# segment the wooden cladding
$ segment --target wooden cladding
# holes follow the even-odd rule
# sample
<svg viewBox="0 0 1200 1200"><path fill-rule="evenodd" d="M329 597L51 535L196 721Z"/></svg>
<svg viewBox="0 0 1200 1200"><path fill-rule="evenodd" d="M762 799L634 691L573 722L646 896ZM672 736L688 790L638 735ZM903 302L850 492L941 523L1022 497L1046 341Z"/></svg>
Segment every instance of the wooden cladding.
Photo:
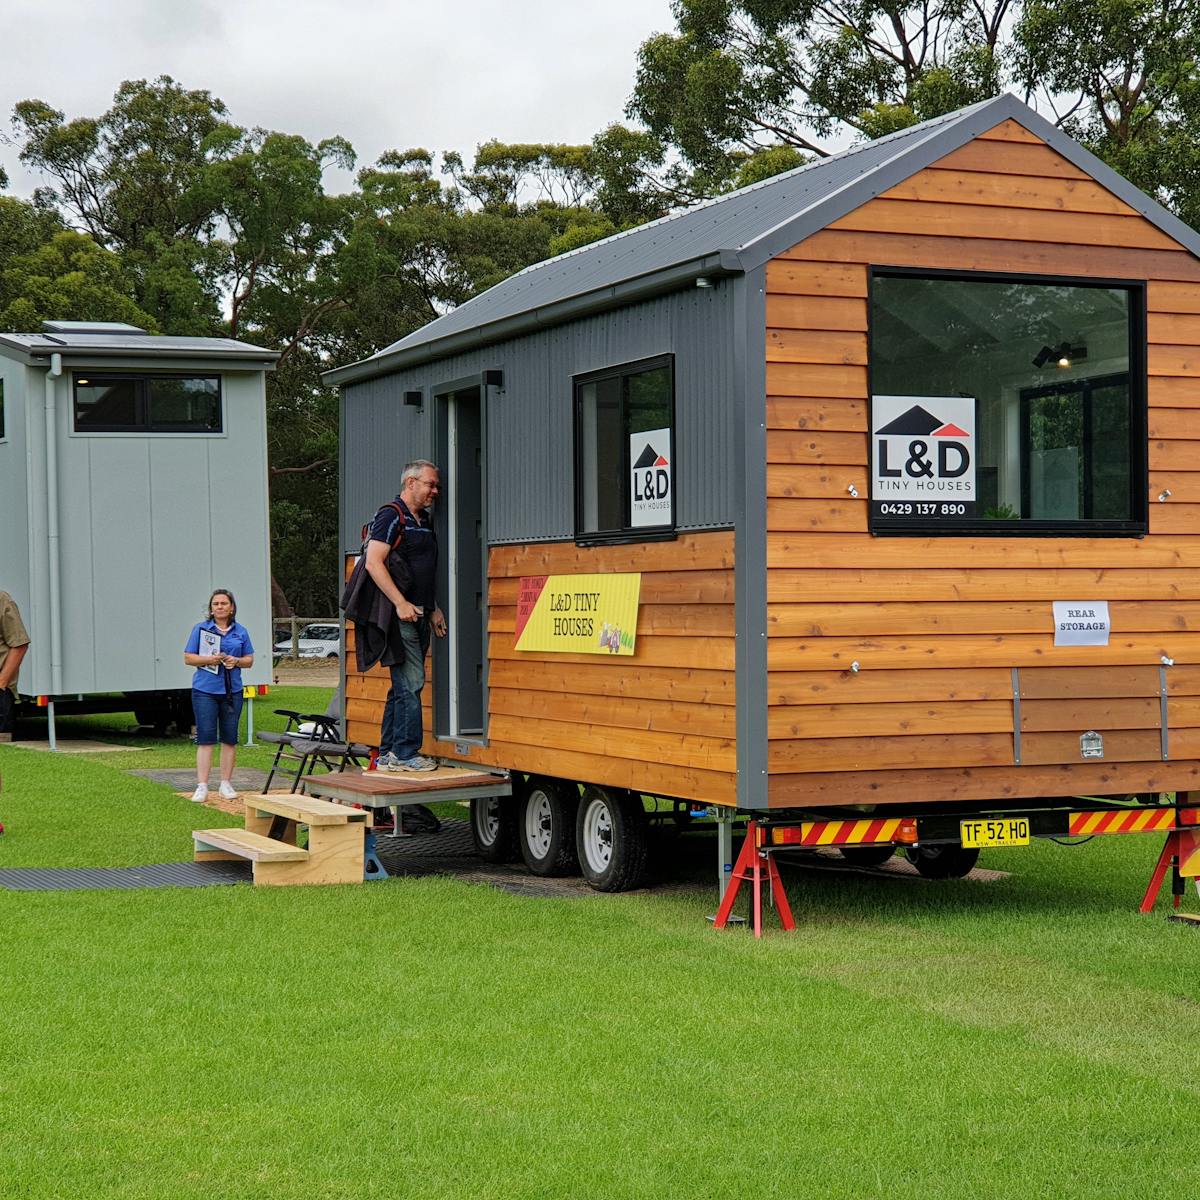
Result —
<svg viewBox="0 0 1200 1200"><path fill-rule="evenodd" d="M1013 798L1197 787L1200 760L1200 529L1200 261L1145 218L1015 122L1007 121L778 256L767 268L766 382L769 803L775 806ZM1146 538L873 537L868 533L868 294L871 266L1147 281L1149 534ZM1054 647L1051 601L1090 598L1109 601L1113 633L1106 647ZM1160 659L1181 665L1166 668L1169 762L1162 761ZM1082 761L1079 737L1090 730L1103 737L1104 761ZM1013 667L1022 693L1014 706Z"/></svg>
<svg viewBox="0 0 1200 1200"><path fill-rule="evenodd" d="M716 803L736 802L733 536L726 531L682 536L673 541L582 548L566 542L497 547L489 551L487 745L425 737L424 752L458 760ZM520 652L513 647L517 593L521 576L632 571L642 573L636 651L632 657ZM374 745L388 685L384 672L347 676L349 737ZM426 686L426 730L432 728Z"/></svg>

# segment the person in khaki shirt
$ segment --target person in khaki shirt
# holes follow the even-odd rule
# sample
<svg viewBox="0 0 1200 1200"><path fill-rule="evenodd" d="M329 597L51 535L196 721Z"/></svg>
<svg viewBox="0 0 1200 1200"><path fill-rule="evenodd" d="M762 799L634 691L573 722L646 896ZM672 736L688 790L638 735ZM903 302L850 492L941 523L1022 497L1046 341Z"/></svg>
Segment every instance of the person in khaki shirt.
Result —
<svg viewBox="0 0 1200 1200"><path fill-rule="evenodd" d="M26 654L30 640L16 603L7 592L0 591L0 742L11 742L15 708L17 699L17 677L20 665Z"/></svg>

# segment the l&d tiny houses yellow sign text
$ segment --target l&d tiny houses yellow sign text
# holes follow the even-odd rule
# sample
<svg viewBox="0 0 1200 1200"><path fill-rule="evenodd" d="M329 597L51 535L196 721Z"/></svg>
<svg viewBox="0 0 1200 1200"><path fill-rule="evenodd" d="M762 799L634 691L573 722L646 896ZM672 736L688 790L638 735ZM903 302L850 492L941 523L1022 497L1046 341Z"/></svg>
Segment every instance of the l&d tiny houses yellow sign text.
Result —
<svg viewBox="0 0 1200 1200"><path fill-rule="evenodd" d="M640 573L557 575L520 578L515 631L515 649L524 651L630 655L634 654L640 589Z"/></svg>

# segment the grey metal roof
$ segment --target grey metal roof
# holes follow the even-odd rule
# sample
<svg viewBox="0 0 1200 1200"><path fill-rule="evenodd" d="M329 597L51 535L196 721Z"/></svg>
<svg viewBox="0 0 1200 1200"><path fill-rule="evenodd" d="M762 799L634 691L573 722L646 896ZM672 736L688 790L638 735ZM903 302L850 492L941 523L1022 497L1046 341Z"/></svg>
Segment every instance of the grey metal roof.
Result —
<svg viewBox="0 0 1200 1200"><path fill-rule="evenodd" d="M1199 257L1200 235L1013 96L1003 95L847 150L527 268L369 358L323 375L326 384L352 382L467 349L685 284L702 275L719 275L751 270L1005 120L1014 119Z"/></svg>
<svg viewBox="0 0 1200 1200"><path fill-rule="evenodd" d="M11 351L28 363L38 362L55 353L76 357L84 356L90 359L109 357L150 357L166 359L200 359L209 358L272 367L280 353L232 339L220 338L159 336L136 332L108 333L62 332L0 333L0 352Z"/></svg>

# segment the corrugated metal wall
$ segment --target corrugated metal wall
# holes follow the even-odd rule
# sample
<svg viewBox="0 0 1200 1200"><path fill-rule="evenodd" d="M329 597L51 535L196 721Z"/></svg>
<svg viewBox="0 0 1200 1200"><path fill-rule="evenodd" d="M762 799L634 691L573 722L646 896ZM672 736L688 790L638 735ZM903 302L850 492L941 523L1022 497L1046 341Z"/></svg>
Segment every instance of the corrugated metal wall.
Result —
<svg viewBox="0 0 1200 1200"><path fill-rule="evenodd" d="M345 388L342 409L341 527L344 549L357 548L361 524L396 490L402 465L412 457L435 457L432 395L449 384L495 368L504 372L504 390L489 389L487 416L487 522L489 543L570 539L574 534L572 378L576 375L665 353L676 355L676 519L679 530L730 527L734 520L733 422L740 403L733 372L732 282L725 281L712 288L681 291ZM403 405L403 392L423 388L427 400L421 410Z"/></svg>

